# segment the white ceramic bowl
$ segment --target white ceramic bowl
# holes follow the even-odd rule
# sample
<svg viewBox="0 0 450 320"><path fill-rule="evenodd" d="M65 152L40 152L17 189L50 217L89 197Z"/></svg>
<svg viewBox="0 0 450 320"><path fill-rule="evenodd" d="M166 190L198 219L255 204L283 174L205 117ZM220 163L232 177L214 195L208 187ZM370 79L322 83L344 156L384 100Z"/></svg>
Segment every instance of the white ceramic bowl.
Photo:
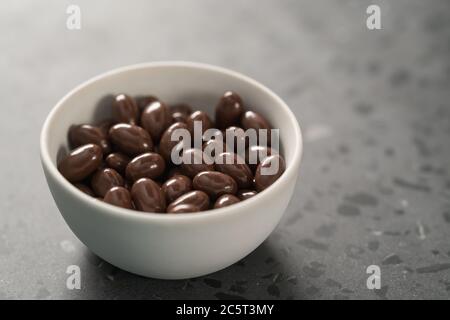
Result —
<svg viewBox="0 0 450 320"><path fill-rule="evenodd" d="M48 116L42 130L40 143L42 164L49 187L60 212L71 229L80 240L99 257L120 268L143 276L166 279L179 279L200 276L220 270L240 260L260 245L276 227L282 216L293 193L298 174L302 150L301 132L297 120L286 104L275 94L267 88L254 80L238 73L218 67L190 62L158 62L134 65L117 69L98 76L78 86L59 101ZM86 195L70 184L58 171L56 165L58 152L67 147L67 132L71 124L88 123L103 116L99 110L99 101L109 94L126 93L131 95L154 94L167 103L186 102L207 111L212 117L214 108L219 98L227 89L240 93L249 108L264 115L274 127L280 129L280 140L287 167L285 172L272 186L250 199L228 207L203 212L171 215L138 212L109 205Z"/></svg>

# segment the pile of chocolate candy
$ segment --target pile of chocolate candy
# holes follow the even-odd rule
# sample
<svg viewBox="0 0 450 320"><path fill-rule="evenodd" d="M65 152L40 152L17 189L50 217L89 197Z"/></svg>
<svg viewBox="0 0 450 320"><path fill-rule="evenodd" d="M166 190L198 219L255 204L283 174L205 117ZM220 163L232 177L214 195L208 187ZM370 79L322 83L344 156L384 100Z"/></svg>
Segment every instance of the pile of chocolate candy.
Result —
<svg viewBox="0 0 450 320"><path fill-rule="evenodd" d="M59 161L58 169L65 178L86 194L113 205L145 212L162 213L179 213L196 212L228 206L247 199L264 190L277 180L285 170L285 161L278 151L270 147L272 136L270 123L258 113L246 109L240 96L228 90L220 99L216 107L214 123L206 112L198 110L194 112L188 104L167 105L154 96L149 96L133 98L125 94L115 95L111 107L112 118L95 125L87 124L73 125L69 130L68 137L70 146L73 150ZM193 140L187 142L173 139L173 133L182 128L193 135L197 128L201 129L202 144L200 148L194 148ZM263 132L262 139L260 134L255 141L244 133L250 129ZM176 164L172 157L179 151L181 162ZM275 170L265 175L264 170L273 166ZM206 131L215 133L205 141ZM207 155L206 149L213 151Z"/></svg>

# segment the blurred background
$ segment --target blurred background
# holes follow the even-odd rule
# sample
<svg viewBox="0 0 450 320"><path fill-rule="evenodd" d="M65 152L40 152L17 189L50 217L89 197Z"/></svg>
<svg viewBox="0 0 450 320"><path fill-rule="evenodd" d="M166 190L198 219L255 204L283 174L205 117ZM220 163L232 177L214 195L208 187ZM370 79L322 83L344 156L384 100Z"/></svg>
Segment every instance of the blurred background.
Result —
<svg viewBox="0 0 450 320"><path fill-rule="evenodd" d="M0 124L0 298L7 299L111 299L126 298L149 299L197 298L210 299L242 298L305 299L450 299L450 2L445 0L339 1L274 0L226 1L194 0L174 1L0 1L0 57L2 109ZM58 211L48 190L39 161L39 133L45 117L58 100L76 85L97 74L124 65L157 60L188 60L219 65L247 74L271 88L282 97L293 110L303 130L305 146L300 178L293 199L279 227L255 252L229 268L201 278L178 281L145 279L117 269L91 254L68 229ZM66 267L77 264L81 268L82 290L66 289ZM381 30L368 30L366 9L371 3L381 7ZM68 30L66 9L73 3L81 8L81 30ZM366 269L370 264L381 267L381 290L368 290Z"/></svg>

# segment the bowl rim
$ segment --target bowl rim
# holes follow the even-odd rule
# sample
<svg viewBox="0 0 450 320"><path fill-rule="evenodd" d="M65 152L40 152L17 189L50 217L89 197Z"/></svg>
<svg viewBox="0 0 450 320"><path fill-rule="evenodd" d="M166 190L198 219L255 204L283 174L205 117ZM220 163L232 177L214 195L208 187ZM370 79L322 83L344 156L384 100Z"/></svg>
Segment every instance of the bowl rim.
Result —
<svg viewBox="0 0 450 320"><path fill-rule="evenodd" d="M59 184L76 198L89 206L100 207L102 212L106 212L117 216L142 220L172 221L177 220L188 220L212 217L218 218L224 215L230 214L230 211L240 212L245 211L251 207L256 201L260 201L264 197L268 198L278 187L287 182L288 178L295 172L295 167L300 165L302 154L303 144L300 126L294 114L283 100L269 88L250 77L235 71L222 67L203 63L186 61L157 61L153 62L146 62L119 67L102 73L87 80L78 85L61 98L51 110L46 118L41 130L40 139L40 152L42 164L46 170ZM290 121L290 125L294 128L295 136L290 143L295 141L294 152L291 162L287 165L284 173L270 186L256 195L244 201L225 207L217 209L211 209L194 213L165 214L161 213L142 212L130 209L123 208L100 201L84 193L78 189L62 176L51 159L48 148L49 127L62 105L77 92L93 84L111 76L132 70L147 68L158 68L161 67L179 67L199 69L209 72L221 73L229 77L235 78L248 83L253 86L271 96L288 116Z"/></svg>

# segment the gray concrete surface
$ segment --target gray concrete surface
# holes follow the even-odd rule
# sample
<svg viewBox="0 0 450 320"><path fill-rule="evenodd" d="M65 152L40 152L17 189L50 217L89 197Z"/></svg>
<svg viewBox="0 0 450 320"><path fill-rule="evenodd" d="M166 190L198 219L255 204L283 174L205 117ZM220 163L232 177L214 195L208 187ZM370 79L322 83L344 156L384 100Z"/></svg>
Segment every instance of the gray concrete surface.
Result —
<svg viewBox="0 0 450 320"><path fill-rule="evenodd" d="M289 299L450 299L450 1L274 1L179 1L176 6L171 1L0 1L0 91L2 99L0 125L0 298L75 299L119 299L226 298L231 297ZM185 281L165 281L141 278L117 269L93 256L76 238L64 223L47 188L40 165L38 139L42 123L55 102L78 83L109 69L138 62L171 59L199 61L228 67L249 75L268 85L286 100L302 125L305 141L304 161L294 197L281 224L263 245L239 263L214 274ZM365 9L369 3L380 4L382 11L382 31L368 31L365 26ZM82 30L67 31L65 10L69 4L79 4L82 12ZM82 290L66 290L66 267L73 264L81 266ZM367 290L366 266L380 265L382 286L381 290Z"/></svg>

